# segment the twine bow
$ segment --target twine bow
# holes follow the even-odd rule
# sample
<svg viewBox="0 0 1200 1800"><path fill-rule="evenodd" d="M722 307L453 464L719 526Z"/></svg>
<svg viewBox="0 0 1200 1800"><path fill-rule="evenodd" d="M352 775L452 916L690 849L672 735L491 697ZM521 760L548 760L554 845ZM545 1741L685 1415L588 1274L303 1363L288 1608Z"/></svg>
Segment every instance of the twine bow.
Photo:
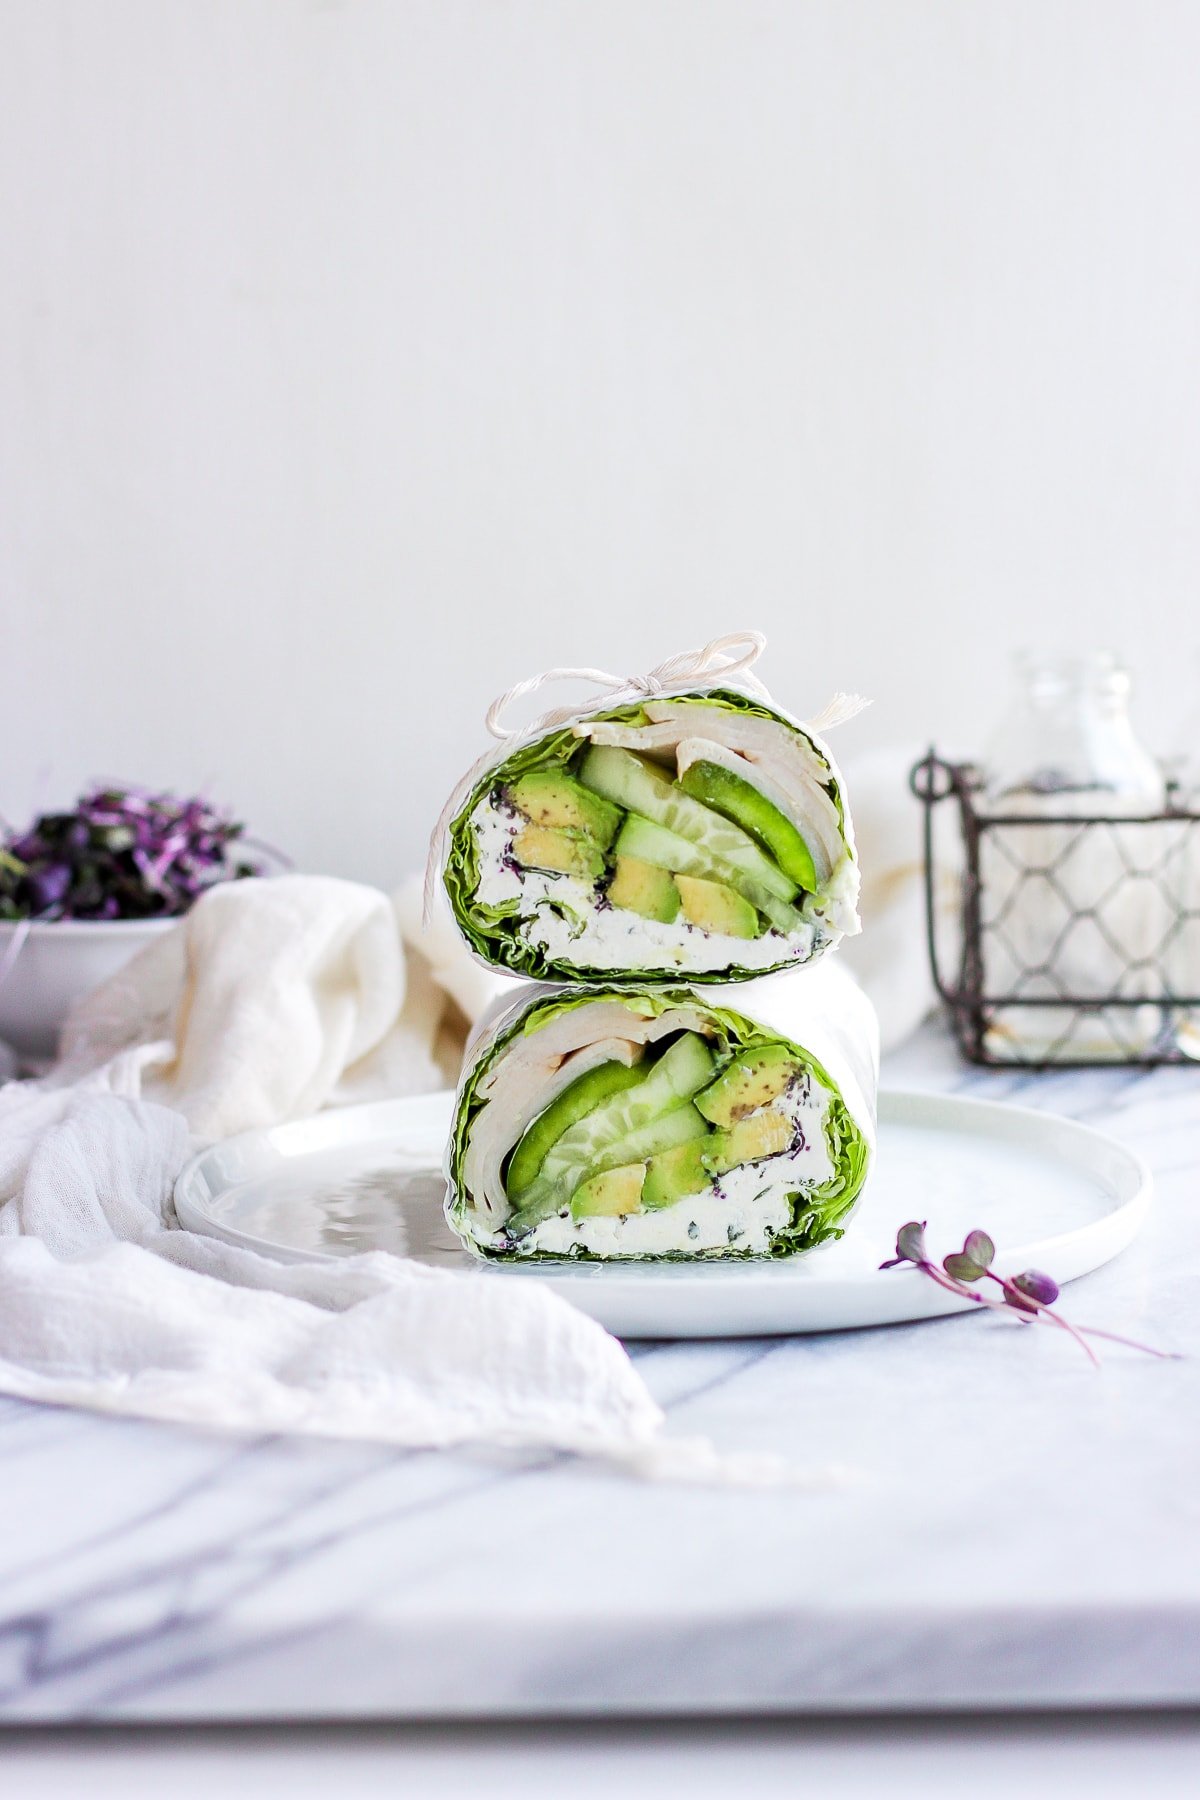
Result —
<svg viewBox="0 0 1200 1800"><path fill-rule="evenodd" d="M617 706L643 698L660 696L668 690L693 685L715 685L718 679L741 675L743 684L764 699L769 697L763 684L749 671L766 647L766 635L756 631L729 634L713 640L701 648L680 653L664 661L644 675L617 676L594 668L554 668L518 683L491 702L485 721L490 734L503 741L520 734L549 730L588 709L584 703L550 710L519 730L503 726L502 717L512 702L553 682L567 680L585 682L604 690L612 705ZM740 645L742 654L731 653Z"/></svg>
<svg viewBox="0 0 1200 1800"><path fill-rule="evenodd" d="M764 634L753 630L722 635L702 647L675 654L644 674L622 676L592 668L557 667L519 682L492 701L485 718L486 730L501 743L517 737L533 737L581 716L602 698L613 707L737 678L737 685L769 702L769 691L751 670L768 643ZM424 924L429 924L450 825L478 781L494 761L494 752L484 753L456 785L439 816L430 839L424 882ZM506 725L503 717L512 703L559 680L588 683L598 691L593 698L549 710L520 727ZM858 696L837 692L811 725L815 729L828 728L858 713L868 702Z"/></svg>

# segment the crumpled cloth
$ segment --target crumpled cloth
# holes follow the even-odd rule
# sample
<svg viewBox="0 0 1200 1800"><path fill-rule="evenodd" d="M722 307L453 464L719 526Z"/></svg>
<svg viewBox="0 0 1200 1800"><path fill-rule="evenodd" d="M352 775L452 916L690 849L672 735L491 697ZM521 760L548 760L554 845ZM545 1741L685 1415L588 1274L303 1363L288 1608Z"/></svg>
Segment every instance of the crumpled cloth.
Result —
<svg viewBox="0 0 1200 1800"><path fill-rule="evenodd" d="M308 1115L324 1107L427 1091L453 1083L458 1053L439 1040L455 1008L463 1031L506 981L481 969L462 970L445 940L455 936L448 924L406 951L401 932L412 927L412 899L399 895L396 908L379 890L330 877L286 876L225 884L210 890L173 931L154 941L107 983L76 1006L64 1031L59 1064L46 1085L60 1090L103 1068L112 1091L161 1103L182 1113L195 1136L206 1141Z"/></svg>
<svg viewBox="0 0 1200 1800"><path fill-rule="evenodd" d="M507 981L476 970L437 932L406 954L400 926L421 904L411 889L394 907L381 892L329 878L290 876L219 887L72 1014L60 1063L45 1079L0 1087L0 1392L37 1400L252 1433L299 1432L431 1448L461 1444L540 1446L610 1457L648 1475L753 1482L794 1478L769 1459L719 1457L706 1441L667 1438L662 1414L616 1339L538 1284L482 1269L454 1274L380 1252L289 1266L179 1228L171 1193L185 1159L207 1139L304 1115L323 1106L442 1086L453 1037Z"/></svg>

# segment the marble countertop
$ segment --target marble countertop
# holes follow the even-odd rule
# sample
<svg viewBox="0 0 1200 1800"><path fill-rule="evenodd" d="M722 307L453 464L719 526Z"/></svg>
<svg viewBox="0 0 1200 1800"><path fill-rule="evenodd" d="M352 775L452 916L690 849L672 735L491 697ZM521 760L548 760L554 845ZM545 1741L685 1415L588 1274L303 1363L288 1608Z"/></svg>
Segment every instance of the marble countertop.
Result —
<svg viewBox="0 0 1200 1800"><path fill-rule="evenodd" d="M1104 1071L1035 1077L964 1070L932 1028L885 1070L889 1084L1002 1098L1089 1121L1139 1150L1156 1170L1157 1200L1140 1239L1113 1264L1067 1289L1070 1315L1187 1353L1167 1364L1111 1347L1096 1374L1064 1336L975 1315L815 1338L631 1346L639 1367L678 1432L705 1432L726 1448L772 1449L814 1466L844 1465L846 1481L814 1493L654 1486L564 1458L397 1452L387 1447L281 1439L242 1441L0 1400L0 1479L7 1496L0 1546L0 1721L560 1716L1200 1703L1200 1364L1194 1288L1200 1257L1200 1070Z"/></svg>

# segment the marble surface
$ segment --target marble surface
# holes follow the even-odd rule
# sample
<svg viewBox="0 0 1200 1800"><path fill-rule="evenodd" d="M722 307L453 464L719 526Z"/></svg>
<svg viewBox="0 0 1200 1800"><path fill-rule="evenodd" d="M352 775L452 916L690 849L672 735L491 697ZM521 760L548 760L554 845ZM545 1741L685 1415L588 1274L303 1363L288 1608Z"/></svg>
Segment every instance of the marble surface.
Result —
<svg viewBox="0 0 1200 1800"><path fill-rule="evenodd" d="M811 1494L650 1486L569 1459L402 1453L374 1446L225 1438L0 1401L0 1477L7 1499L0 1543L0 1721L466 1717L1139 1704L1200 1703L1200 1367L1194 1286L1200 1258L1200 1069L1023 1076L964 1070L932 1029L885 1071L890 1084L1005 1098L1089 1121L1139 1150L1155 1168L1158 1198L1142 1237L1113 1264L1066 1290L1070 1314L1186 1353L1165 1364L1112 1347L1097 1374L1063 1335L978 1315L814 1338L631 1346L676 1431L707 1433L727 1448L775 1449L814 1467L841 1464L845 1479Z"/></svg>

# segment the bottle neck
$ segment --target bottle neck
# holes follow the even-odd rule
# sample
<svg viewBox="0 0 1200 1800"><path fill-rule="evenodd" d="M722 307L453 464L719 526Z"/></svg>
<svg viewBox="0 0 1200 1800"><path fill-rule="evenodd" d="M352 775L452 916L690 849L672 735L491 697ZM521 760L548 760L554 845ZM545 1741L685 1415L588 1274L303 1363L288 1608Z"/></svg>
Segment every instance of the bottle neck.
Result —
<svg viewBox="0 0 1200 1800"><path fill-rule="evenodd" d="M1085 657L1019 660L1017 698L993 740L988 760L988 794L994 800L1031 796L1040 806L1058 795L1088 796L1099 811L1111 800L1150 810L1163 803L1165 791L1160 768L1136 737L1129 710L1131 680L1116 658L1103 652Z"/></svg>

